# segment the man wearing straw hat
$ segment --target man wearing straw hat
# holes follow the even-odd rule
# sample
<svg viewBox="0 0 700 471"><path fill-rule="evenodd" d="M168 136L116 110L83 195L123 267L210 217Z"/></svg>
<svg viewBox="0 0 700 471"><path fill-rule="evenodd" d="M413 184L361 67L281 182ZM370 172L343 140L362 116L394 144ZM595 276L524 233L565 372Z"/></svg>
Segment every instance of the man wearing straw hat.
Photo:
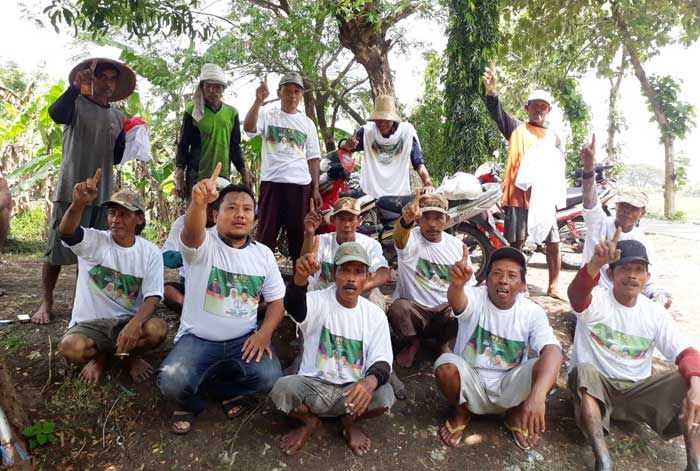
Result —
<svg viewBox="0 0 700 471"><path fill-rule="evenodd" d="M221 177L230 179L230 162L234 165L240 174L244 186L252 190L253 185L252 176L245 166L242 156L240 145L241 138L239 113L235 108L221 101L227 84L224 72L217 64L206 63L202 66L199 82L194 93L192 102L187 104L183 118L177 150L176 161L175 188L176 194L182 198L189 198L192 186L197 182L211 175L218 161L222 163Z"/></svg>
<svg viewBox="0 0 700 471"><path fill-rule="evenodd" d="M367 194L377 198L387 195L405 195L411 193L409 167L409 163L421 178L424 188L429 191L433 188L431 179L422 157L422 152L416 131L410 123L402 122L396 110L394 97L387 95L380 95L376 98L373 112L368 119L369 123L358 129L354 135L340 142L339 147L352 152L364 151L360 177L361 188Z"/></svg>
<svg viewBox="0 0 700 471"><path fill-rule="evenodd" d="M53 304L53 292L62 266L77 264L77 259L73 252L61 244L58 226L71 201L74 186L92 176L99 168L102 173L96 198L82 213L81 226L103 230L107 228L107 209L101 206L111 196L113 179L112 166L120 162L124 152L125 138L123 130L124 114L111 106L110 102L124 100L134 91L136 83L135 74L127 65L111 59L95 58L86 60L75 66L69 74L69 88L49 107L49 114L55 122L64 125L64 129L61 166L53 196L53 208L49 228L49 235L46 257L42 270L42 283L43 295L42 304L32 318L33 323L45 324L50 322Z"/></svg>

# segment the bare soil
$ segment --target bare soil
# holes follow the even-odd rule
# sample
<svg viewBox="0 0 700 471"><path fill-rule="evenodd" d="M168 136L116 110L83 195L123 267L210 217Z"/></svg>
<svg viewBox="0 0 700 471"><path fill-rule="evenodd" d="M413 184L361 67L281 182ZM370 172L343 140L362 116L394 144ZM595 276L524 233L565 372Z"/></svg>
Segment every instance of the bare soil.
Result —
<svg viewBox="0 0 700 471"><path fill-rule="evenodd" d="M363 424L373 441L372 452L361 458L354 457L339 436L334 422L326 421L297 457L285 457L276 446L280 436L289 426L288 420L276 412L267 397L251 402L246 414L229 421L215 401L198 418L193 431L185 437L169 434L171 408L162 399L153 381L135 386L125 372L113 368L99 386L87 387L78 380L78 370L66 364L57 354L57 343L67 326L74 279L74 268L63 271L56 292L55 321L49 326L14 324L0 327L0 355L5 358L31 422L47 419L56 423L58 444L38 448L32 452L38 469L79 470L281 470L285 469L324 470L400 469L405 470L569 470L592 469L593 455L573 421L572 409L565 390L565 370L549 398L548 429L543 442L535 451L526 452L517 448L498 417L477 417L470 423L467 445L454 449L443 447L437 435L438 427L450 413L433 380L431 364L436 355L423 350L415 368L398 370L409 390L409 399L397 402L391 413ZM616 426L608 439L618 470L664 470L685 468L685 457L682 440L663 441L645 426ZM654 235L662 281L675 293L672 313L695 339L699 321L688 316L695 293L691 292L700 256L693 252L692 242ZM38 257L4 256L0 266L0 287L7 293L0 297L0 319L10 319L21 313L31 314L39 304L41 261ZM575 322L568 305L542 296L547 277L543 255L536 254L531 261L528 276L532 298L543 305L568 354ZM283 364L290 362L297 348L293 327L286 320L274 341ZM178 315L162 307L157 313L169 323L170 338L147 359L157 366L168 352L178 325ZM563 272L561 285L564 290L573 276L573 272Z"/></svg>

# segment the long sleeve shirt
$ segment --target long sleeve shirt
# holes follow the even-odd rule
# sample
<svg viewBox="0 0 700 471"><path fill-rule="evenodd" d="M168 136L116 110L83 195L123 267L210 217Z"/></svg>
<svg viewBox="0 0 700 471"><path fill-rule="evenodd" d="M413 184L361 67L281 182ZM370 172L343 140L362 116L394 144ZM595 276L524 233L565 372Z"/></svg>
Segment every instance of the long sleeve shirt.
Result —
<svg viewBox="0 0 700 471"><path fill-rule="evenodd" d="M411 154L410 153L412 167L416 170L422 165L424 165L424 161L422 151L418 140L414 137L412 141ZM364 150L364 127L360 127L355 134L357 141L357 145L351 152L360 152ZM397 123L395 123L391 133L396 131L397 127ZM338 147L346 140L344 139L338 142Z"/></svg>

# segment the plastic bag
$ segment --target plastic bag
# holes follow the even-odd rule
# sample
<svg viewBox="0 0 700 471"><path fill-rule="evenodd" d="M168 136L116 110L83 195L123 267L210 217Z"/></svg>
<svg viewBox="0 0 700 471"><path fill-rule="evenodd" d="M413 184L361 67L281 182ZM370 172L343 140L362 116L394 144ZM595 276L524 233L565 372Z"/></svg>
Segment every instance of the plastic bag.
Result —
<svg viewBox="0 0 700 471"><path fill-rule="evenodd" d="M150 140L148 129L145 121L140 116L124 120L125 143L126 143L123 157L121 161L122 164L132 160L140 160L146 162L152 160Z"/></svg>
<svg viewBox="0 0 700 471"><path fill-rule="evenodd" d="M443 193L448 200L477 199L483 191L481 184L477 178L471 174L463 172L458 172L453 175L444 177L441 186L435 191Z"/></svg>

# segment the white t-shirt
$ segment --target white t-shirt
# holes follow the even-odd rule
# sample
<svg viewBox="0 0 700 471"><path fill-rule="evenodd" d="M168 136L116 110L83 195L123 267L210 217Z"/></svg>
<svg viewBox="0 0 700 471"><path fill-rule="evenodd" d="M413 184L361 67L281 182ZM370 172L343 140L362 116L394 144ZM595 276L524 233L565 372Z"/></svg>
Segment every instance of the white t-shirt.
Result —
<svg viewBox="0 0 700 471"><path fill-rule="evenodd" d="M79 273L73 310L69 327L81 322L107 318L112 319L128 319L135 315L145 298L153 296L163 298L163 261L158 247L141 237L136 236L134 245L130 247L122 247L114 242L109 231L103 231L90 228L83 228L83 240L78 244L71 246L63 242L78 258Z"/></svg>
<svg viewBox="0 0 700 471"><path fill-rule="evenodd" d="M611 290L596 286L592 293L592 301L588 308L577 314L577 323L574 339L574 344L569 367L569 371L581 363L590 363L607 377L623 380L640 381L650 376L652 372L652 359L655 346L669 361L674 361L679 353L691 346L662 306L643 296L638 296L635 307L626 307L617 302Z"/></svg>
<svg viewBox="0 0 700 471"><path fill-rule="evenodd" d="M298 326L303 334L304 348L299 374L303 376L316 377L335 384L344 384L358 381L364 377L368 368L378 361L384 361L391 365L393 360L388 321L382 310L368 300L360 297L357 306L351 309L343 307L336 299L336 289L334 285L326 289L307 293L307 317Z"/></svg>
<svg viewBox="0 0 700 471"><path fill-rule="evenodd" d="M248 136L262 135L263 139L261 154L261 181L298 184L305 185L311 183L307 160L320 159L320 146L316 127L312 120L304 114L299 112L292 114L287 113L278 108L268 110L260 109L258 117L256 133L247 133Z"/></svg>
<svg viewBox="0 0 700 471"><path fill-rule="evenodd" d="M162 254L169 252L179 252L179 244L180 234L184 227L184 215L181 215L173 222L167 239L166 240L161 249ZM184 263L179 269L179 274L181 277L186 279L187 275L187 269Z"/></svg>
<svg viewBox="0 0 700 471"><path fill-rule="evenodd" d="M594 208L583 210L583 215L586 226L587 233L584 245L583 256L583 263L588 263L591 259L594 253L595 245L604 240L610 240L614 236L616 229L614 217L606 215L599 201ZM654 283L653 275L654 265L656 259L653 245L640 228L634 227L629 233L621 232L620 240L637 240L645 246L650 264L650 271L652 275L649 280L648 285ZM609 265L604 265L600 271L600 277L598 285L605 288L612 288L612 282L607 276L606 271Z"/></svg>
<svg viewBox="0 0 700 471"><path fill-rule="evenodd" d="M400 122L396 131L389 138L384 138L374 122L364 125L364 133L363 142L364 154L361 167L360 178L360 185L364 192L376 198L388 195L405 195L411 193L410 178L411 153L414 137L417 141L417 135L413 126L406 122Z"/></svg>
<svg viewBox="0 0 700 471"><path fill-rule="evenodd" d="M333 275L334 260L335 254L340 245L337 242L336 233L327 233L317 236L319 240L318 258L321 266L319 270L313 276L309 277L309 284L315 289L321 289L326 288L332 284L334 280ZM381 244L374 239L363 234L355 233L355 242L359 243L368 253L370 262L369 273L375 273L381 268L388 268L388 264L383 254Z"/></svg>
<svg viewBox="0 0 700 471"><path fill-rule="evenodd" d="M398 263L398 282L393 296L394 300L401 298L410 300L427 307L433 307L447 302L447 292L450 280L449 275L450 268L463 257L463 242L457 238L445 232L442 233L441 241L436 243L431 242L423 237L420 228L416 225L412 230L407 244L404 249L397 249ZM476 285L476 280L473 275L468 285Z"/></svg>
<svg viewBox="0 0 700 471"><path fill-rule="evenodd" d="M454 349L454 353L461 356L478 371L484 385L491 390L496 390L500 381L504 374L528 360L528 348L538 353L547 345L560 345L542 307L523 296L518 295L513 306L507 310L500 310L489 300L487 286L475 287L466 286L465 290L468 300L467 310L458 315L458 332Z"/></svg>
<svg viewBox="0 0 700 471"><path fill-rule="evenodd" d="M257 308L261 295L268 303L283 298L285 287L274 257L269 248L262 244L251 241L243 248L238 249L230 247L220 239L215 226L205 231L205 239L201 246L195 249L185 246L180 236L179 247L184 261L188 266L188 275L185 282L186 292L179 329L174 342L185 334L191 334L209 341L224 341L238 338L253 331L257 325Z"/></svg>

